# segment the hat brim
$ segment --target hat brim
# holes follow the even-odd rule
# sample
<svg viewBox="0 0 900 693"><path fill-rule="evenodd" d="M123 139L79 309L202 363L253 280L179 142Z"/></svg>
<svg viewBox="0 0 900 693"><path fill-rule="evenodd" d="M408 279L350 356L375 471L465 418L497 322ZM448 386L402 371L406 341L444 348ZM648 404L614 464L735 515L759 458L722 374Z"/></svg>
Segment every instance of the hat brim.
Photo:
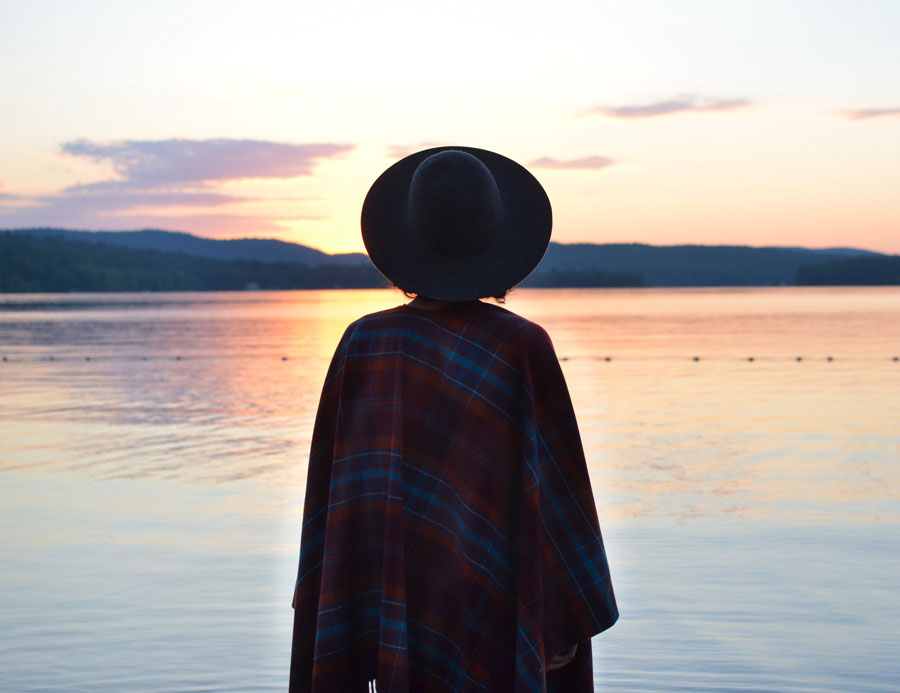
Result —
<svg viewBox="0 0 900 693"><path fill-rule="evenodd" d="M370 258L378 270L401 289L435 299L461 301L499 295L525 279L538 264L548 247L552 226L551 205L544 189L532 174L515 161L490 151L475 148L447 146L428 149L410 155L392 165L373 183L364 201L361 217L362 236ZM436 251L411 231L408 215L408 194L412 177L420 163L434 154L448 150L458 150L476 157L489 169L497 184L503 204L504 212L501 231L491 245L481 252L463 257L450 256Z"/></svg>

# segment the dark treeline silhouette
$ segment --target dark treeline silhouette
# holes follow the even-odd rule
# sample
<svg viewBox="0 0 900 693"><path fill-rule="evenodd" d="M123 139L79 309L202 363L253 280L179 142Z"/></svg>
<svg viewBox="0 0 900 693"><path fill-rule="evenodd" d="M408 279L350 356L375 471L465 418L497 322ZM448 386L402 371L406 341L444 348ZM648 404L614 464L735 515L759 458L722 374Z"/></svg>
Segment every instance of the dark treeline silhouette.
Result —
<svg viewBox="0 0 900 693"><path fill-rule="evenodd" d="M162 243L164 248L172 247L171 241L188 245L199 239L186 234L159 231L147 232L65 232L49 229L0 231L0 292L139 291L360 288L385 287L386 281L363 255L364 264L359 264L357 254L330 256L310 248L280 241L271 246L254 238L244 244L206 239L199 246L204 254L129 247L121 243ZM852 249L755 248L738 246L650 246L643 244L552 244L534 273L521 284L528 287L748 286L787 285L853 285L900 284L900 258ZM255 259L224 259L209 256L213 253L232 253L245 250ZM286 261L261 261L258 254L276 249ZM293 257L309 257L311 262L297 262ZM317 262L321 255L329 262Z"/></svg>
<svg viewBox="0 0 900 693"><path fill-rule="evenodd" d="M520 284L524 287L571 288L606 287L640 287L646 285L640 273L632 271L618 271L584 268L567 270L563 269L554 269L539 271L532 274Z"/></svg>
<svg viewBox="0 0 900 693"><path fill-rule="evenodd" d="M640 276L646 286L670 287L713 286L765 286L793 284L799 267L808 263L829 262L838 258L878 255L874 253L848 248L818 249L783 247L714 246L688 245L657 246L637 243L623 244L551 244L546 255L537 269L538 273L556 270L592 269L606 271L635 273Z"/></svg>
<svg viewBox="0 0 900 693"><path fill-rule="evenodd" d="M364 253L329 254L311 247L276 239L255 238L225 239L205 238L182 232L148 229L129 231L89 231L47 227L8 229L38 238L54 237L68 240L107 243L111 245L140 250L153 250L183 254L220 260L254 260L267 262L297 263L312 266L328 264L356 265L361 264L366 265L371 264Z"/></svg>
<svg viewBox="0 0 900 693"><path fill-rule="evenodd" d="M639 243L565 244L551 242L545 255L528 281L530 286L634 286L638 279L644 286L764 286L793 284L800 266L858 257L887 257L879 253L851 248L758 247L717 245L681 245L657 246ZM360 253L331 255L310 247L275 239L244 238L227 240L198 237L187 233L156 230L105 232L47 228L13 229L17 233L39 237L102 243L134 249L171 252L217 260L234 260L300 264L312 267L323 265L371 265L367 257Z"/></svg>
<svg viewBox="0 0 900 693"><path fill-rule="evenodd" d="M144 291L279 289L374 288L387 285L384 279L371 265L323 265L313 266L297 263L281 263L244 260L219 260L152 250L136 250L103 243L68 240L57 237L35 237L21 233L0 232L0 292Z"/></svg>
<svg viewBox="0 0 900 693"><path fill-rule="evenodd" d="M801 266L797 272L795 284L801 285L900 285L900 256L886 256L850 258Z"/></svg>

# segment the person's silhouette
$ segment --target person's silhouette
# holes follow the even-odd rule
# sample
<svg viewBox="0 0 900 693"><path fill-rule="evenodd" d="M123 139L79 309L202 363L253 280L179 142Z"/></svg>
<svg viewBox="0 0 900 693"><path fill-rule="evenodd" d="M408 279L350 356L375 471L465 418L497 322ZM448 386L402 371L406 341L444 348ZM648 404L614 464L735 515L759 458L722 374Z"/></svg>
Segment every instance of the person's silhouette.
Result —
<svg viewBox="0 0 900 693"><path fill-rule="evenodd" d="M438 148L411 155L393 165L372 185L363 207L362 232L371 260L388 279L416 299L406 305L365 316L349 326L340 341L325 380L311 446L296 591L290 691L365 691L374 679L379 692L592 690L590 637L614 624L618 614L583 452L569 394L550 339L542 328L481 297L501 297L535 267L550 241L551 207L542 187L523 167L498 154L473 148Z"/></svg>

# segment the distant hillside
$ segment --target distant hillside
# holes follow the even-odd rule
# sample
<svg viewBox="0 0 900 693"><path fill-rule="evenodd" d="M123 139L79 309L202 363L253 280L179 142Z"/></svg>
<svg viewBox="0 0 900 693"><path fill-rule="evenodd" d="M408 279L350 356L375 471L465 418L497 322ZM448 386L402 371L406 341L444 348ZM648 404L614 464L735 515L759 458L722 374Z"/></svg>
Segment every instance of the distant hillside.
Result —
<svg viewBox="0 0 900 693"><path fill-rule="evenodd" d="M270 239L214 240L183 233L154 230L111 232L96 232L41 228L1 232L6 248L0 256L0 286L12 287L9 271L24 252L49 273L43 278L32 271L25 283L33 289L0 288L6 291L51 291L68 290L48 287L68 286L60 273L71 272L72 258L78 257L78 268L94 276L89 286L202 289L243 288L247 283L262 288L319 288L333 286L379 286L385 283L363 253L332 255L302 245ZM810 249L787 247L707 246L690 245L656 246L641 244L561 244L553 242L536 270L521 284L526 287L761 286L824 283L895 283L890 256L851 248ZM11 240L28 238L33 244L16 250ZM143 262L135 255L117 255L114 250L149 254ZM161 264L154 253L177 257ZM121 288L83 288L79 290L138 290ZM79 250L65 244L83 244ZM110 278L107 283L98 279L100 275ZM175 277L176 266L182 274Z"/></svg>
<svg viewBox="0 0 900 693"><path fill-rule="evenodd" d="M519 286L539 288L585 288L640 287L646 285L640 273L632 271L618 271L588 268L567 269L557 268L555 269L538 269L523 281Z"/></svg>
<svg viewBox="0 0 900 693"><path fill-rule="evenodd" d="M868 251L853 249L830 249L818 250L802 248L679 245L675 246L654 246L643 244L565 244L551 243L546 254L529 282L538 282L542 273L562 270L567 271L591 269L597 271L627 273L640 276L646 286L746 286L793 285L798 268L803 265L834 260L841 257L882 256Z"/></svg>
<svg viewBox="0 0 900 693"><path fill-rule="evenodd" d="M354 264L367 265L371 263L364 253L335 254L331 255L307 246L273 239L212 239L195 236L187 233L156 230L120 231L84 231L49 228L11 229L14 233L24 233L38 238L53 237L96 243L100 242L128 248L180 253L192 256L223 260L252 260L264 262L277 262L300 263L311 265L338 264L349 265Z"/></svg>
<svg viewBox="0 0 900 693"><path fill-rule="evenodd" d="M797 285L900 285L900 256L856 257L803 266L799 268L796 280Z"/></svg>
<svg viewBox="0 0 900 693"><path fill-rule="evenodd" d="M385 280L371 264L341 265L333 263L313 266L300 263L278 263L253 260L219 260L176 253L126 248L105 243L71 240L56 236L33 236L22 233L0 232L0 292L183 291L279 289L373 288L387 285Z"/></svg>

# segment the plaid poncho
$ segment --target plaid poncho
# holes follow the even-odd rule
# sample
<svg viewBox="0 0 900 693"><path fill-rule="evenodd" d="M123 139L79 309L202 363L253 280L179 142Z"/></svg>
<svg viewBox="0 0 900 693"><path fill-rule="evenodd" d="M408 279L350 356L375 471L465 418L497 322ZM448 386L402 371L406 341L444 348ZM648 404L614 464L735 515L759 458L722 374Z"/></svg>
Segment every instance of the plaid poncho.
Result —
<svg viewBox="0 0 900 693"><path fill-rule="evenodd" d="M312 440L296 590L290 690L323 693L366 691L368 680L377 679L378 692L416 693L434 691L542 691L555 689L554 677L569 677L557 687L571 692L592 690L589 638L615 623L617 610L582 448L568 391L549 337L542 328L498 306L474 301L431 312L404 306L366 316L347 327L326 376ZM550 675L544 673L545 661L576 643L582 643L577 660Z"/></svg>

